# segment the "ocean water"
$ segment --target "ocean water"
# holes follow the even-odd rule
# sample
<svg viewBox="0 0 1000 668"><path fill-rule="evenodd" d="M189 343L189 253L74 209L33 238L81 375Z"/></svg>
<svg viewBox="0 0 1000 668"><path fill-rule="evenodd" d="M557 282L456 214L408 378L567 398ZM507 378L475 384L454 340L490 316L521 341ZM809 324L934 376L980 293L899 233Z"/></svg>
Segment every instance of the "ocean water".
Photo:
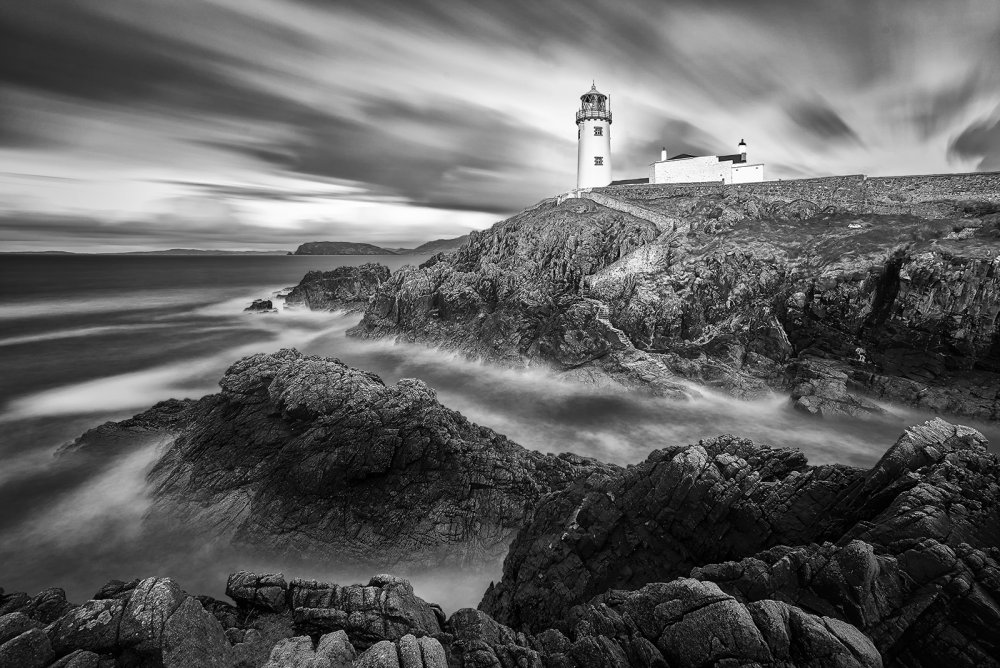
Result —
<svg viewBox="0 0 1000 668"><path fill-rule="evenodd" d="M680 403L565 383L543 369L502 369L433 348L383 341L358 341L344 334L361 316L291 310L270 314L243 313L250 301L295 284L306 271L379 260L393 269L424 259L411 256L225 256L203 257L129 256L0 256L0 502L0 588L33 593L47 586L62 586L76 603L89 598L105 581L157 575L174 577L190 592L222 596L227 573L243 568L283 572L287 575L356 583L372 575L350 564L280 559L258 552L140 531L147 500L144 478L165 444L138 438L108 451L68 457L56 454L59 447L95 425L135 414L163 398L198 397L216 390L219 377L229 365L244 355L293 347L307 353L331 356L381 375L386 382L416 376L435 388L444 404L532 449L553 452L573 452L623 464L639 462L653 449L731 432L777 446L799 448L815 463L873 464L906 427L933 416L893 406L889 418L875 422L815 420L791 410L781 396L746 403L706 391L700 399ZM488 582L499 575L499 563L476 572L396 571L412 580L419 594L451 610L477 604ZM995 443L1000 441L1000 428L963 421L984 431Z"/></svg>

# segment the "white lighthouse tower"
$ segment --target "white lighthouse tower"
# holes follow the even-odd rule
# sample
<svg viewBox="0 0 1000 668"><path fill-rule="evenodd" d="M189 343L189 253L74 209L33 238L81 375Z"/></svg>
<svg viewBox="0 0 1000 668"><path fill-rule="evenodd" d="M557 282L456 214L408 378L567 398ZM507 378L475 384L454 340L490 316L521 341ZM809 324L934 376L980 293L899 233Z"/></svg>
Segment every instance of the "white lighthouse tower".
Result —
<svg viewBox="0 0 1000 668"><path fill-rule="evenodd" d="M578 165L577 188L603 187L611 183L612 177L610 139L610 128L612 117L607 96L599 92L594 84L590 90L581 96L581 107L576 113L576 123L578 127Z"/></svg>

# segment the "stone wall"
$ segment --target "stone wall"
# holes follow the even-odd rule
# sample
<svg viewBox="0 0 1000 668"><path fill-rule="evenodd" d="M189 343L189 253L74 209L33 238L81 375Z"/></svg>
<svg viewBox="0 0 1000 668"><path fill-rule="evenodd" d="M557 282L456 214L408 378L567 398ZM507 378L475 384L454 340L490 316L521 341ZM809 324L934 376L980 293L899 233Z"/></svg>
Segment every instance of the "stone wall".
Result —
<svg viewBox="0 0 1000 668"><path fill-rule="evenodd" d="M675 184L635 184L604 187L594 191L637 202L674 197L693 197L711 195L746 195L769 201L809 201L822 208L833 206L842 211L883 214L910 213L928 218L946 217L954 212L955 202L970 201L1000 203L1000 172L927 175L870 178L864 175L854 175L727 185L716 182Z"/></svg>

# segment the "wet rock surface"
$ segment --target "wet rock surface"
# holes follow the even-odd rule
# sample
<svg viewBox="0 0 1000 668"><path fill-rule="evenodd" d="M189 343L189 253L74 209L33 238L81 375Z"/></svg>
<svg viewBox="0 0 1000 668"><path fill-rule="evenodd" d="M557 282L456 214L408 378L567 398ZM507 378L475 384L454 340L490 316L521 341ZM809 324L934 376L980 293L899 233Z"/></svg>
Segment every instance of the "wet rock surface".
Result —
<svg viewBox="0 0 1000 668"><path fill-rule="evenodd" d="M312 310L336 310L359 311L365 309L370 298L390 276L390 270L383 265L375 263L367 263L359 266L342 266L329 271L310 271L303 278L285 297L285 306L303 306Z"/></svg>
<svg viewBox="0 0 1000 668"><path fill-rule="evenodd" d="M888 215L829 193L818 201L765 197L738 190L657 196L653 190L625 189L594 197L617 209L586 199L547 200L470 238L469 244L451 255L432 258L418 267L404 268L380 285L352 334L367 337L395 337L453 348L503 364L546 364L579 380L614 383L667 395L683 394L676 381L683 378L746 398L771 389L790 394L797 408L816 415L877 413L867 396L990 421L1000 417L1000 207L987 201L975 206L942 197L932 208ZM801 370L823 363L833 385L810 387Z"/></svg>

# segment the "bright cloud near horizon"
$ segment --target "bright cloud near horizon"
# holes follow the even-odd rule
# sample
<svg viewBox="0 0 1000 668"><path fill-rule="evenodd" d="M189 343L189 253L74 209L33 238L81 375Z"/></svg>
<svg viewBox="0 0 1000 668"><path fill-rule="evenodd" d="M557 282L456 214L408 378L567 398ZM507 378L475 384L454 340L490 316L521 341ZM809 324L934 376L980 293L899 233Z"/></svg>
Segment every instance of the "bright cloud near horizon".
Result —
<svg viewBox="0 0 1000 668"><path fill-rule="evenodd" d="M614 178L643 177L663 145L672 153L729 154L745 138L753 161L764 161L769 179L860 173L879 175L1000 170L1000 4L995 0L699 0L624 2L581 0L483 2L418 0L410 2L295 0L33 0L5 6L0 26L0 250L130 250L174 247L276 249L322 239L406 246L481 229L545 197L567 191L575 183L576 135L573 114L592 80L611 97Z"/></svg>

